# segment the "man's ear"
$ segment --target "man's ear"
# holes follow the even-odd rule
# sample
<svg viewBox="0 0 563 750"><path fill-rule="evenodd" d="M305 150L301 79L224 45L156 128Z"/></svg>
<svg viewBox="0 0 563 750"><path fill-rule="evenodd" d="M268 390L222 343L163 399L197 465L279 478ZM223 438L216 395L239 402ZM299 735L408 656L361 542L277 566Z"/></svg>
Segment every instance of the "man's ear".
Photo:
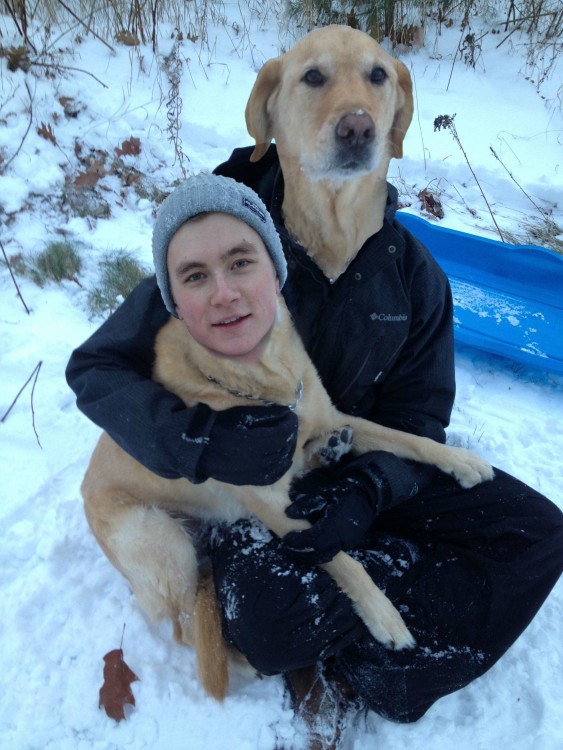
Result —
<svg viewBox="0 0 563 750"><path fill-rule="evenodd" d="M250 162L256 162L265 155L274 136L273 129L273 122L271 116L272 100L279 87L281 74L281 56L266 62L260 71L251 92L246 106L245 115L248 133L254 138L256 145L250 158Z"/></svg>
<svg viewBox="0 0 563 750"><path fill-rule="evenodd" d="M398 75L397 108L391 131L389 136L392 146L391 156L398 158L402 158L403 154L403 141L412 119L414 108L411 77L409 71L401 61L395 60Z"/></svg>

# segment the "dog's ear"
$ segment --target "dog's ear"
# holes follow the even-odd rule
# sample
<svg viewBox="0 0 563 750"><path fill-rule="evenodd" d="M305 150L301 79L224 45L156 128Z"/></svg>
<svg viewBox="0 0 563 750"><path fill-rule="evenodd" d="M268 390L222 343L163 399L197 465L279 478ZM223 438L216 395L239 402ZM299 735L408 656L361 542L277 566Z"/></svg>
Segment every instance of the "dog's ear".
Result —
<svg viewBox="0 0 563 750"><path fill-rule="evenodd" d="M250 158L250 162L256 162L265 155L274 136L273 129L273 124L269 108L269 102L279 86L281 73L281 57L268 60L261 69L250 94L246 107L245 114L247 129L256 142L255 148Z"/></svg>
<svg viewBox="0 0 563 750"><path fill-rule="evenodd" d="M404 138L412 119L414 109L411 76L406 66L401 61L396 60L396 67L398 75L399 99L400 104L397 109L390 135L390 139L392 146L392 155L396 158L402 158L403 154L403 142Z"/></svg>

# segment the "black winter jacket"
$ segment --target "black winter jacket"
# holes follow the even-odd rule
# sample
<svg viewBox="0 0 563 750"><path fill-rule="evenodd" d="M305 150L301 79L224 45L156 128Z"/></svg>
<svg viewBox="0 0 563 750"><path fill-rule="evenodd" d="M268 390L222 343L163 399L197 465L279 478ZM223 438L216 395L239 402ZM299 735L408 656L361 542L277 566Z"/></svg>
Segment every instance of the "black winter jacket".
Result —
<svg viewBox="0 0 563 750"><path fill-rule="evenodd" d="M282 219L283 181L274 145L258 163L249 163L251 148L238 149L215 171L242 181L257 191L269 208L281 236L288 263L288 278L282 291L299 332L331 398L339 409L398 429L444 441L455 392L453 353L453 320L451 295L447 278L428 251L394 219L398 194L390 184L384 227L367 241L343 275L332 284L286 231ZM76 394L78 407L134 457L157 474L173 479L183 475L193 480L198 455L189 455L189 446L179 438L189 425L190 412L178 398L150 380L155 335L169 318L153 276L140 284L115 313L72 355L67 368L67 381ZM429 481L432 474L399 459L385 460L384 478L391 489L390 506Z"/></svg>

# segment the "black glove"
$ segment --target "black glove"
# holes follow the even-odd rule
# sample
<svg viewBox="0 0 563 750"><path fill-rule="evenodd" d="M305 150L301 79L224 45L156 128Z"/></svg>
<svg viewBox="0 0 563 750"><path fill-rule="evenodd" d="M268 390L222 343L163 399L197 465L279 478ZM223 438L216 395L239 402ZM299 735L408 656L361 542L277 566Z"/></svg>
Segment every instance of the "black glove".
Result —
<svg viewBox="0 0 563 750"><path fill-rule="evenodd" d="M213 412L202 404L197 409L207 409L207 424L212 420L210 429L201 432L205 437L205 446L197 462L195 482L200 482L210 477L223 482L235 485L269 485L281 478L290 468L297 441L298 418L288 406L253 406L235 407L219 412ZM198 421L201 425L206 419L203 410ZM194 435L194 424L192 420L190 432Z"/></svg>
<svg viewBox="0 0 563 750"><path fill-rule="evenodd" d="M373 502L368 484L359 477L345 476L335 481L330 475L330 471L320 469L309 473L295 484L290 496L293 502L286 510L286 515L291 518L306 519L313 524L309 530L290 532L283 537L284 544L295 558L311 564L319 564L329 561L341 550L357 548L376 519L377 513L377 504Z"/></svg>
<svg viewBox="0 0 563 750"><path fill-rule="evenodd" d="M388 452L376 451L357 457L346 457L335 467L315 470L293 483L290 493L292 504L285 510L289 518L306 519L314 525L309 529L287 533L283 538L284 544L295 557L311 564L320 564L331 560L338 551L361 547L367 533L381 511L413 496L435 471L420 464L405 462Z"/></svg>

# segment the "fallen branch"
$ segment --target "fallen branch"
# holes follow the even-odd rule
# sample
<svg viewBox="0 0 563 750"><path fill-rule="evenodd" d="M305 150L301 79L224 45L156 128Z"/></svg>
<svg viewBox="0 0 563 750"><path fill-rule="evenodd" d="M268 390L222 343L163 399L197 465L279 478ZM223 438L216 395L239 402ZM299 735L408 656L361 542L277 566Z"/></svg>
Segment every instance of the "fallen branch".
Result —
<svg viewBox="0 0 563 750"><path fill-rule="evenodd" d="M31 397L32 423L37 442L40 448L42 448L35 425L35 416L33 400L35 387L39 374L42 365L42 361L39 362L33 371L19 391L7 410L0 420L0 423L4 423L22 393L33 378L34 381L32 386Z"/></svg>
<svg viewBox="0 0 563 750"><path fill-rule="evenodd" d="M11 265L5 251L3 244L0 239L0 247L5 260L13 282L15 286L18 295L21 300L24 307L28 315L31 313L25 302L22 295L12 270Z"/></svg>

